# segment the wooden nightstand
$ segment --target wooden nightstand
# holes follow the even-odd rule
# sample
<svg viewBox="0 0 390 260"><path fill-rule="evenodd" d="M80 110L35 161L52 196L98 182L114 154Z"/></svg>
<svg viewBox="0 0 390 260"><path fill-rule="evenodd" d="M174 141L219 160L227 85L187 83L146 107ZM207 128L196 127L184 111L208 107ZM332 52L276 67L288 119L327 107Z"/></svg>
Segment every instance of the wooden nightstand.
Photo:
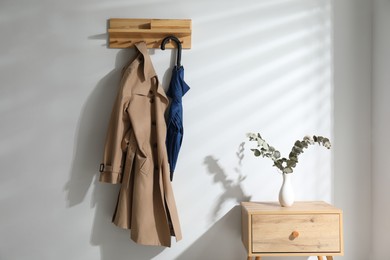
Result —
<svg viewBox="0 0 390 260"><path fill-rule="evenodd" d="M255 256L256 260L260 260L262 256L317 256L319 260L325 255L327 260L332 260L334 256L343 254L342 210L336 208L324 202L318 201L312 202L295 202L292 207L281 207L279 203L265 202L242 202L242 241L248 253L248 260Z"/></svg>

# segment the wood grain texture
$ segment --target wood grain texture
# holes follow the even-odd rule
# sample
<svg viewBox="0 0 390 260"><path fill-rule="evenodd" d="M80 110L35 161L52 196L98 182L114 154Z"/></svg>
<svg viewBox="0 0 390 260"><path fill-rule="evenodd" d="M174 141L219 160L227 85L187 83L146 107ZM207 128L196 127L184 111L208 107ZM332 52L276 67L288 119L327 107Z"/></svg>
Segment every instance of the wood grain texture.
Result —
<svg viewBox="0 0 390 260"><path fill-rule="evenodd" d="M241 205L247 209L251 214L289 214L293 213L297 214L314 213L342 213L342 210L334 207L327 203L320 201L299 201L294 203L293 207L281 207L279 203L275 202L242 202Z"/></svg>
<svg viewBox="0 0 390 260"><path fill-rule="evenodd" d="M242 202L242 241L248 253L248 257L273 256L316 256L321 260L323 255L328 259L333 259L333 255L344 255L342 212L341 210L321 201L308 201L306 202L297 202L291 207L282 207L276 202Z"/></svg>
<svg viewBox="0 0 390 260"><path fill-rule="evenodd" d="M171 35L175 36L180 40L183 49L187 49L191 48L192 22L190 19L131 19L113 18L108 20L108 33L109 37L108 44L109 48L130 48L134 47L134 44L141 41L145 41L148 48L160 48L161 43L164 38ZM168 48L176 48L175 43L167 43L165 47Z"/></svg>
<svg viewBox="0 0 390 260"><path fill-rule="evenodd" d="M252 245L251 238L251 226L250 217L246 208L242 207L241 210L241 216L242 222L241 220L242 241L247 251L248 252L252 252L251 245Z"/></svg>
<svg viewBox="0 0 390 260"><path fill-rule="evenodd" d="M339 218L339 214L325 214L321 213L308 215L304 214L292 215L254 215L252 218L252 252L307 252L340 252L340 241ZM299 237L294 238L292 235L293 232L299 232Z"/></svg>

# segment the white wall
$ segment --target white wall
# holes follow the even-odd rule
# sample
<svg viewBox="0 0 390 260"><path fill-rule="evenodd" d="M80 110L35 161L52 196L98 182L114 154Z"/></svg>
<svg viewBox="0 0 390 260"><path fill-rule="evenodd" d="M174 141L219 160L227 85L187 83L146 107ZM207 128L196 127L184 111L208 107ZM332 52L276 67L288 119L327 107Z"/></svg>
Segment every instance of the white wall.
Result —
<svg viewBox="0 0 390 260"><path fill-rule="evenodd" d="M334 121L334 178L335 204L343 209L344 213L345 251L345 259L354 259L365 260L370 259L371 230L371 93L372 23L371 2L364 0L344 0L342 1L334 1Z"/></svg>
<svg viewBox="0 0 390 260"><path fill-rule="evenodd" d="M387 259L389 255L390 207L388 200L390 193L388 186L390 179L386 166L389 155L389 142L387 135L390 129L388 114L390 107L388 100L390 94L388 84L390 77L388 72L390 56L389 46L390 40L388 29L390 22L390 2L388 0L362 1L334 1L334 73L335 77L334 100L334 140L335 144L334 163L334 172L335 204L344 209L345 244L346 259Z"/></svg>
<svg viewBox="0 0 390 260"><path fill-rule="evenodd" d="M390 191L389 187L390 179L390 174L387 168L387 163L390 156L389 148L390 142L388 136L390 132L390 123L389 118L390 104L389 100L390 94L389 81L390 83L390 75L389 71L390 65L390 36L389 32L390 16L390 1L386 0L376 0L374 3L374 18L373 22L374 26L373 35L374 42L373 55L373 80L372 103L372 127L373 144L372 155L372 187L373 185L372 198L373 216L372 220L373 226L372 249L374 259L385 259L389 257L389 242L388 235L390 232L390 205L388 201L390 197Z"/></svg>
<svg viewBox="0 0 390 260"><path fill-rule="evenodd" d="M326 0L203 1L199 0L177 1L159 0L137 1L89 1L3 0L0 4L0 81L0 156L2 171L0 179L0 259L100 259L104 260L119 259L245 259L245 253L240 241L240 209L236 205L243 200L275 200L282 180L269 160L253 158L247 150L252 146L245 144L244 158L240 159L239 147L248 131L258 131L286 156L294 141L308 134L320 134L334 139L335 193L339 206L346 207L346 234L349 239L358 223L366 223L368 203L365 197L370 190L358 193L348 177L353 174L358 185L366 182L367 161L353 163L353 158L364 159L357 151L346 162L338 160L340 153L354 151L357 140L367 143L365 130L366 116L366 65L358 66L353 61L364 59L358 52L368 49L365 43L346 56L350 60L345 65L353 67L335 81L346 89L335 89L335 137L332 133L332 43L331 2ZM139 246L129 240L129 233L110 224L118 189L112 185L98 183L96 178L109 116L118 85L120 68L135 54L133 50L106 49L106 20L111 17L191 18L193 22L193 48L184 51L182 61L186 70L186 79L191 88L184 99L186 132L173 184L185 239L168 249ZM332 203L331 151L313 146L303 156L293 176L297 200L324 200ZM170 51L150 50L151 55L159 75L166 84L173 60ZM353 238L347 242L348 255L353 256L355 250L363 252L366 248ZM348 93L358 84L358 100L352 99ZM365 39L354 32L352 42ZM342 61L334 68L343 70ZM336 11L336 23L343 23L338 16ZM354 109L363 105L361 113ZM347 197L340 195L345 188ZM354 17L351 23L360 21Z"/></svg>

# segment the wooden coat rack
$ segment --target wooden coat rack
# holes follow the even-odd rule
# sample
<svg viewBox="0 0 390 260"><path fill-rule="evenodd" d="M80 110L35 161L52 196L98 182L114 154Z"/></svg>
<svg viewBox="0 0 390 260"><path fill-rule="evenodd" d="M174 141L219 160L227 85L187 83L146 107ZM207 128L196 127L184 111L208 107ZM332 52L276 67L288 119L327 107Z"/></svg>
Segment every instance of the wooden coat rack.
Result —
<svg viewBox="0 0 390 260"><path fill-rule="evenodd" d="M182 48L191 49L192 20L188 19L127 19L113 18L108 21L109 48L129 48L134 47L134 44L141 41L145 41L149 49L150 48L160 48L162 40L166 37L172 35L177 37L182 44ZM166 48L176 48L175 43L166 43Z"/></svg>

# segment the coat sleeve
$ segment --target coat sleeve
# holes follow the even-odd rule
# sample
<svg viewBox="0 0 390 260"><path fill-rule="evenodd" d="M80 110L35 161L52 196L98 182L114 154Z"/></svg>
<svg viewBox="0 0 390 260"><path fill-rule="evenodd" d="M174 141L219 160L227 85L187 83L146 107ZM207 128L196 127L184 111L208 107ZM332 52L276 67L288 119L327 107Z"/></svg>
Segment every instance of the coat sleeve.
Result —
<svg viewBox="0 0 390 260"><path fill-rule="evenodd" d="M99 181L104 182L115 184L121 182L123 169L124 159L127 145L122 143L125 143L125 134L129 131L130 125L130 121L128 117L127 111L128 103L128 99L123 96L122 90L120 90L114 105L109 123L106 139L104 151L103 161L100 167L100 176Z"/></svg>

